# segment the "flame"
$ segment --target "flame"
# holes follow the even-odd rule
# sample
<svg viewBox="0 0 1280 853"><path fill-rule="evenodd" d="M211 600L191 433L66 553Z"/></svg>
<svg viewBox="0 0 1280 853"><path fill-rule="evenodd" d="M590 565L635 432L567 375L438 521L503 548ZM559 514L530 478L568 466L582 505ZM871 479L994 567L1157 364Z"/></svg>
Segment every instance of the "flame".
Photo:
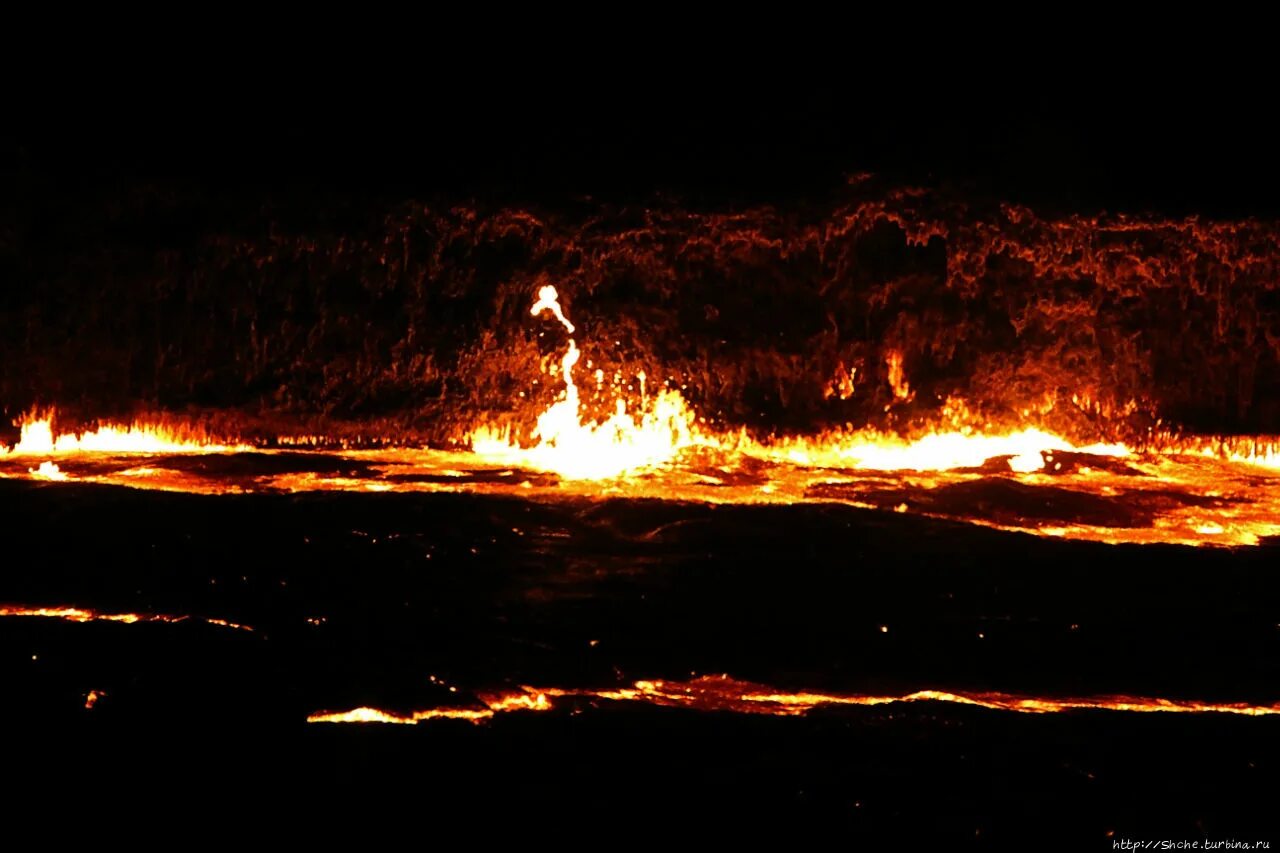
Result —
<svg viewBox="0 0 1280 853"><path fill-rule="evenodd" d="M14 455L56 455L86 452L163 454L170 453L214 453L253 449L245 445L227 445L211 442L203 442L180 436L170 430L154 425L105 426L77 435L54 435L51 416L37 416L33 414L24 419L20 427L20 440L10 453ZM43 463L39 470L46 470Z"/></svg>
<svg viewBox="0 0 1280 853"><path fill-rule="evenodd" d="M1132 451L1121 443L1097 443L1078 446L1059 436L1037 429L1025 429L1001 434L985 434L956 430L932 433L913 441L868 430L819 440L801 438L767 444L745 441L741 450L755 457L813 467L890 471L944 471L981 466L989 460L1005 456L1009 470L1022 473L1041 470L1045 464L1043 454L1057 450L1118 458L1132 456Z"/></svg>
<svg viewBox="0 0 1280 853"><path fill-rule="evenodd" d="M565 387L558 399L539 416L532 437L538 440L532 448L522 448L512 440L510 431L483 428L472 434L472 449L478 456L507 464L519 464L580 480L610 479L669 463L685 450L698 447L741 453L763 459L819 467L848 467L886 471L909 470L945 470L979 466L989 459L1006 456L1010 470L1025 473L1042 469L1044 451L1061 450L1119 457L1131 454L1122 444L1095 444L1079 447L1060 437L1034 428L993 435L958 431L938 432L913 441L868 431L821 439L802 439L764 444L742 436L715 436L697 427L699 420L678 392L665 389L636 417L628 414L625 401L617 399L615 414L602 423L583 422L579 391L572 372L582 357L574 339L570 338L559 369ZM547 310L572 334L575 328L560 307L556 288L543 285L530 313L536 316ZM894 351L888 355L888 377L896 399L907 400L912 394L903 371L901 354ZM645 373L638 373L643 407ZM603 371L595 371L597 384L603 384Z"/></svg>
<svg viewBox="0 0 1280 853"><path fill-rule="evenodd" d="M18 605L0 605L0 617L29 617L59 619L79 623L101 621L131 624L143 622L178 623L194 619L215 626L252 632L252 627L220 619L210 618L201 619L185 615L175 615L148 613L106 613L89 609L68 606L58 607L30 607Z"/></svg>
<svg viewBox="0 0 1280 853"><path fill-rule="evenodd" d="M913 396L903 369L903 356L898 350L892 350L887 353L886 359L888 372L888 381L895 399L901 401L909 401Z"/></svg>
<svg viewBox="0 0 1280 853"><path fill-rule="evenodd" d="M570 335L576 331L574 326L567 318L563 312L558 300L558 293L555 287L548 285L540 288L537 300L532 307L531 314L536 317L544 310L549 310L565 328Z"/></svg>
<svg viewBox="0 0 1280 853"><path fill-rule="evenodd" d="M85 609L70 607L49 607L31 608L18 606L0 605L0 617L24 617L55 618L74 622L85 623L93 621L110 621L131 624L143 621L180 621L186 617L147 616L131 613L108 614Z"/></svg>
<svg viewBox="0 0 1280 853"><path fill-rule="evenodd" d="M207 618L204 620L207 624L237 630L252 632L254 629L250 626L218 618Z"/></svg>
<svg viewBox="0 0 1280 853"><path fill-rule="evenodd" d="M1035 418L1053 409L1055 396L1027 406L1018 422L993 423L973 413L963 400L948 397L926 433L915 423L907 435L851 426L809 437L765 437L714 430L668 382L652 394L650 373L640 368L629 378L615 370L611 382L570 337L547 369L564 387L537 418L529 440L518 439L513 428L482 427L466 435L469 451L398 447L391 436L377 436L378 449L356 449L313 435L279 439L274 447L258 448L199 437L200 431L147 424L105 426L77 436L54 436L51 413L28 415L21 423L21 440L13 452L0 454L0 476L215 494L263 491L466 491L487 494L604 496L726 503L837 502L865 508L929 515L1044 536L1109 542L1164 543L1234 547L1255 545L1280 531L1280 439L1264 437L1157 437L1137 448L1116 442L1078 443L1036 426ZM260 458L276 453L347 459L358 469L278 470L246 459L226 468L177 464L165 455L235 453L250 449ZM583 358L595 376L597 399L613 388L613 414L600 421L586 421L577 371ZM530 314L551 315L570 336L575 327L563 309L555 286L539 289ZM887 378L897 400L912 398L900 353L889 352ZM1098 403L1073 394L1071 406L1096 411ZM232 468L249 474L220 474Z"/></svg>
<svg viewBox="0 0 1280 853"><path fill-rule="evenodd" d="M61 471L58 465L51 461L46 461L41 463L37 469L27 469L34 479L42 479L52 481L65 481L69 479L68 475Z"/></svg>
<svg viewBox="0 0 1280 853"><path fill-rule="evenodd" d="M630 415L623 399L617 399L614 414L602 423L585 423L582 418L579 391L572 373L581 356L574 338L569 338L559 371L565 387L558 399L538 417L533 436L538 442L533 448L523 448L513 441L510 432L483 428L472 434L471 445L476 455L508 464L519 464L545 471L551 471L568 478L590 480L606 479L669 462L682 450L698 443L694 415L678 392L665 389L637 416ZM542 286L531 312L534 316L549 310L571 335L575 329L560 307L555 287ZM642 387L646 377L642 371L637 377ZM597 371L597 383L603 380L602 372Z"/></svg>
<svg viewBox="0 0 1280 853"><path fill-rule="evenodd" d="M343 712L320 712L311 715L306 719L310 723L367 723L412 724L418 722L414 714L405 716L369 707L363 706Z"/></svg>
<svg viewBox="0 0 1280 853"><path fill-rule="evenodd" d="M479 456L553 472L570 479L609 479L668 463L685 450L696 446L737 452L763 459L819 467L848 467L886 471L909 470L946 470L979 466L989 459L1006 456L1010 470L1026 474L1044 467L1043 451L1060 450L1119 457L1131 454L1122 444L1095 444L1079 447L1060 437L1034 428L992 435L958 431L938 432L913 441L866 431L825 439L802 439L764 444L745 437L712 436L697 427L699 420L677 391L663 390L650 407L641 412L639 420L627 414L625 402L617 400L616 414L601 424L582 422L579 392L572 373L581 356L574 339L570 338L559 370L565 386L560 398L539 416L533 436L539 442L531 448L521 448L511 440L510 432L481 429L472 436L472 450ZM551 312L571 334L575 328L562 311L554 286L541 287L531 313ZM896 399L907 400L913 396L903 371L901 354L892 350L888 356L888 379ZM596 371L597 384L603 383L602 371ZM639 374L642 390L645 375Z"/></svg>
<svg viewBox="0 0 1280 853"><path fill-rule="evenodd" d="M482 699L485 707L477 708L447 707L429 709L400 714L369 707L360 707L344 712L319 712L308 716L307 723L371 723L414 724L430 720L443 719L463 720L478 724L491 719L497 714L518 711L548 711L552 706L545 693L538 691L529 692L500 694Z"/></svg>
<svg viewBox="0 0 1280 853"><path fill-rule="evenodd" d="M308 717L308 723L371 722L409 724L438 719L464 719L476 723L484 722L503 712L544 711L554 708L552 698L635 702L657 706L775 716L802 716L816 709L843 706L877 706L926 702L936 702L972 706L990 710L1028 714L1043 714L1090 710L1136 713L1217 713L1258 717L1280 715L1280 703L1264 704L1210 702L1116 695L1089 697L1041 697L995 692L954 692L938 690L921 690L899 695L847 694L803 691L791 692L737 680L725 675L699 677L688 681L639 680L629 687L597 689L526 688L520 693L506 694L487 700L483 708L435 708L400 714L363 706L346 712L319 712Z"/></svg>
<svg viewBox="0 0 1280 853"><path fill-rule="evenodd" d="M106 695L106 691L96 690L89 690L85 698L84 708L87 710L92 709L102 697Z"/></svg>

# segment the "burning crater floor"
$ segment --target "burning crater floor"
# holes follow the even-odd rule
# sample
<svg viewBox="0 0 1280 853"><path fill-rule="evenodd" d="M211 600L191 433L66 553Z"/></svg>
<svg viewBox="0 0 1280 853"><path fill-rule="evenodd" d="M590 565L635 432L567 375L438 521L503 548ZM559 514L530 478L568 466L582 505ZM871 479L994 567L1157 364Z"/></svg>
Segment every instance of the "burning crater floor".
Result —
<svg viewBox="0 0 1280 853"><path fill-rule="evenodd" d="M405 479L386 455L277 452L135 457L128 464L205 486L168 490L114 486L125 460L90 454L57 460L68 481L0 480L0 498L13 556L0 582L0 663L7 731L24 733L10 753L38 777L28 792L74 783L106 804L124 796L97 783L110 766L156 766L156 776L128 794L172 809L213 802L366 805L431 821L474 808L491 814L533 809L552 821L583 812L601 820L683 812L713 820L760 819L798 810L841 822L853 833L919 833L925 825L950 838L1013 841L1026 827L1065 826L1073 839L1260 832L1269 829L1280 772L1280 589L1272 541L1235 549L1075 541L824 498L789 504L650 498L638 493L580 494L549 477L512 469L439 467ZM1004 489L1010 505L1027 506L1024 480L972 471L937 489ZM342 479L343 488L281 489L280 478Z"/></svg>
<svg viewBox="0 0 1280 853"><path fill-rule="evenodd" d="M344 450L269 449L219 446L123 453L95 450L0 454L0 478L104 484L151 490L213 494L336 492L466 493L555 501L567 498L629 498L715 504L776 505L832 503L940 518L1051 537L1122 543L1251 546L1280 534L1280 472L1269 458L1264 465L1186 449L1170 453L1111 455L1062 450L1047 441L1042 449L1017 457L1010 453L974 456L968 463L936 470L880 468L853 460L846 449L756 446L747 452L695 447L668 463L604 480L563 478L555 472L524 467L519 453L496 454L420 449ZM885 454L890 465L901 464L892 454Z"/></svg>

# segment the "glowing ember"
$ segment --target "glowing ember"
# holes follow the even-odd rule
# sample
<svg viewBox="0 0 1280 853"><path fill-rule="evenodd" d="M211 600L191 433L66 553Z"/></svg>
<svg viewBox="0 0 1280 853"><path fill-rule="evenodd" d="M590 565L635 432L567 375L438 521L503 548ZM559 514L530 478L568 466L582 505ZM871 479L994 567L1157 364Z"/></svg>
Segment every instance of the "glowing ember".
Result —
<svg viewBox="0 0 1280 853"><path fill-rule="evenodd" d="M992 692L968 693L926 690L895 696L801 692L791 693L722 676L705 676L687 682L637 681L631 687L595 690L583 689L526 688L526 693L510 694L486 701L485 709L429 709L401 715L366 707L338 713L327 712L310 715L308 722L357 722L412 723L445 718L484 722L499 713L518 711L544 711L554 707L548 697L642 703L656 706L777 716L800 716L818 708L844 706L870 706L922 702L942 702L1016 713L1041 714L1085 710L1180 713L1223 713L1250 716L1280 715L1280 704L1216 703L1126 696L1070 697L1038 697Z"/></svg>
<svg viewBox="0 0 1280 853"><path fill-rule="evenodd" d="M73 607L28 607L16 605L0 605L0 617L28 617L60 619L80 623L100 621L130 624L145 622L178 623L192 620L193 616L181 615L123 613L104 613L92 610ZM254 631L251 627L214 618L203 619L195 618L195 621L201 621L211 625L245 631Z"/></svg>
<svg viewBox="0 0 1280 853"><path fill-rule="evenodd" d="M90 690L86 695L84 707L87 709L92 709L102 697L106 695L106 691Z"/></svg>

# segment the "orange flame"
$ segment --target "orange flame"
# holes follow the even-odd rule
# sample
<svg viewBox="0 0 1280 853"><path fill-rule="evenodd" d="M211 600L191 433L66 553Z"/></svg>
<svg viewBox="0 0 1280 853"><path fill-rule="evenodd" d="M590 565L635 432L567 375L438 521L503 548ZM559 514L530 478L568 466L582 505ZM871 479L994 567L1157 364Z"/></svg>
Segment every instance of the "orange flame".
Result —
<svg viewBox="0 0 1280 853"><path fill-rule="evenodd" d="M483 428L472 435L471 442L475 454L505 464L518 464L576 479L590 480L611 478L671 461L681 450L697 443L694 415L677 392L665 390L636 418L628 413L625 401L618 399L614 414L602 423L584 423L580 409L580 395L572 373L581 356L574 339L570 337L560 370L565 387L559 399L539 416L533 436L539 443L532 448L522 448L512 440L510 432ZM542 286L531 313L551 312L571 335L575 328L563 313L554 286ZM637 377L643 385L643 372Z"/></svg>
<svg viewBox="0 0 1280 853"><path fill-rule="evenodd" d="M1008 456L1010 470L1026 473L1042 468L1041 451L1062 450L1120 457L1131 453L1123 444L1100 444L1078 447L1060 437L1033 428L995 435L961 431L939 432L914 441L867 431L815 440L805 439L763 444L741 436L715 436L698 428L698 419L677 391L663 390L638 420L627 414L626 403L619 398L614 415L601 424L583 422L578 388L572 373L581 356L575 341L570 338L560 367L565 387L559 399L540 415L533 436L539 441L533 448L521 448L512 441L510 432L483 428L472 435L472 449L478 456L506 464L519 464L577 480L611 479L671 462L684 450L699 447L735 452L763 459L820 467L846 467L880 470L945 470L982 465L989 458ZM541 287L531 313L551 312L571 334L575 328L562 311L554 286ZM910 399L911 392L903 371L901 355L893 351L889 357L889 380L897 399ZM643 389L645 373L637 375Z"/></svg>
<svg viewBox="0 0 1280 853"><path fill-rule="evenodd" d="M364 473L270 473L224 480L205 471L166 465L163 456L176 453L230 453L252 448L184 435L162 425L105 426L78 436L54 436L50 414L27 416L15 451L0 454L0 476L210 493L264 490L473 491L486 493L610 495L724 503L787 503L833 501L864 507L937 515L1010 530L1094 541L1234 546L1254 545L1280 531L1280 439L1261 437L1166 439L1135 449L1119 443L1079 444L1034 426L1035 415L1053 409L1053 397L1029 407L1018 424L993 424L973 414L961 399L947 399L931 433L909 437L853 427L816 436L766 439L714 430L669 386L652 393L646 371L636 371L634 385L615 372L614 413L602 422L585 421L576 371L584 355L572 336L552 372L564 383L560 395L537 418L531 447L515 439L512 429L482 428L470 434L470 452L384 447L378 450L327 449L361 463ZM962 505L967 483L981 490L1012 479L1030 497L1042 489L1054 507L1092 501L1090 513L1023 517L1016 506L990 511ZM568 333L574 329L552 285L540 288L531 314L553 316ZM897 400L912 394L900 356L888 354L888 380ZM291 454L317 448L315 438L279 441ZM1096 403L1072 396L1071 406L1096 408ZM597 390L604 394L607 377L596 369ZM1113 525L1104 518L1110 507L1118 517ZM286 451L259 448L260 455ZM145 461L114 459L142 455Z"/></svg>
<svg viewBox="0 0 1280 853"><path fill-rule="evenodd" d="M602 424L583 423L573 369L581 357L575 341L571 337L560 367L565 387L560 399L540 415L534 435L539 444L525 450L514 443L509 432L481 429L472 436L472 449L479 456L508 464L521 464L572 479L610 479L673 461L682 451L699 446L763 459L817 467L847 467L878 470L944 470L979 466L992 457L1009 456L1009 469L1025 474L1043 467L1042 451L1063 450L1119 457L1131 455L1129 449L1119 444L1094 444L1080 448L1056 435L1032 428L992 435L958 430L938 432L914 441L867 431L818 439L801 439L765 444L740 436L714 436L696 427L699 420L677 392L664 390L637 421L626 413L625 401L618 399L616 414ZM888 355L888 378L896 399L907 400L913 396L903 370L901 354L894 351ZM531 314L550 311L571 334L575 326L564 316L554 286L543 286Z"/></svg>
<svg viewBox="0 0 1280 853"><path fill-rule="evenodd" d="M12 455L58 455L84 452L156 454L228 452L253 449L246 445L230 445L192 440L159 426L103 426L95 430L76 435L54 435L49 416L39 417L33 415L24 420L20 427L20 439L12 451Z"/></svg>
<svg viewBox="0 0 1280 853"><path fill-rule="evenodd" d="M463 720L478 724L491 719L497 714L518 711L548 711L552 706L544 692L532 691L521 693L500 694L483 699L485 708L466 708L454 707L427 709L404 714L399 714L368 707L361 707L343 712L320 712L310 715L306 720L310 723L331 723L368 722L402 724L413 724L429 720L444 719Z"/></svg>
<svg viewBox="0 0 1280 853"><path fill-rule="evenodd" d="M888 381L896 400L903 401L910 400L913 396L904 372L902 354L895 350L887 353Z"/></svg>
<svg viewBox="0 0 1280 853"><path fill-rule="evenodd" d="M975 693L923 690L901 695L847 694L812 692L789 692L721 676L706 676L683 682L640 680L629 687L610 689L589 689L525 688L525 692L508 694L486 700L483 708L436 708L400 714L364 707L344 712L320 712L307 717L310 723L376 722L408 724L437 719L464 719L478 724L506 712L549 710L554 706L549 697L643 703L657 706L775 716L802 716L818 708L844 706L873 706L922 702L937 702L972 706L1004 712L1039 714L1092 710L1137 713L1219 713L1258 717L1280 715L1280 703L1264 704L1208 702L1132 696L1040 697L992 692Z"/></svg>
<svg viewBox="0 0 1280 853"><path fill-rule="evenodd" d="M58 619L80 623L99 621L114 622L129 624L144 622L177 623L193 620L192 616L182 615L123 613L105 613L89 609L73 607L30 607L18 605L0 605L0 617L29 617ZM215 618L195 618L195 621L201 621L214 626L252 632L252 627Z"/></svg>
<svg viewBox="0 0 1280 853"><path fill-rule="evenodd" d="M555 287L549 285L540 288L537 300L531 310L531 314L536 317L544 310L550 310L570 335L576 331L574 326L566 317L558 301L558 293Z"/></svg>

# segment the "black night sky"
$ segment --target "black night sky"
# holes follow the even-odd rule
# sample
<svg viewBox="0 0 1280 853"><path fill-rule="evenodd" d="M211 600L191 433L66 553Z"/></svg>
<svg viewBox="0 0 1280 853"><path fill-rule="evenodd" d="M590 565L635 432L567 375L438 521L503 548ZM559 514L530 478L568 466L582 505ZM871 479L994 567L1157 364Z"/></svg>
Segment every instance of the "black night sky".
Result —
<svg viewBox="0 0 1280 853"><path fill-rule="evenodd" d="M791 55L779 45L744 44L699 54L688 48L513 49L506 43L470 50L441 38L382 50L372 43L219 53L214 49L123 52L70 65L47 55L14 69L8 128L1 132L4 177L26 191L52 192L72 203L85 193L156 184L252 196L303 192L550 202L587 195L600 199L638 200L672 192L693 203L811 200L837 190L848 174L871 171L897 183L959 186L996 197L1064 211L1120 210L1233 216L1275 213L1280 186L1274 125L1268 104L1273 76L1246 45L1227 61L1208 61L1182 45L1150 39L1090 47L1034 44L1003 52L984 47L872 44L865 33L845 47L850 58Z"/></svg>

